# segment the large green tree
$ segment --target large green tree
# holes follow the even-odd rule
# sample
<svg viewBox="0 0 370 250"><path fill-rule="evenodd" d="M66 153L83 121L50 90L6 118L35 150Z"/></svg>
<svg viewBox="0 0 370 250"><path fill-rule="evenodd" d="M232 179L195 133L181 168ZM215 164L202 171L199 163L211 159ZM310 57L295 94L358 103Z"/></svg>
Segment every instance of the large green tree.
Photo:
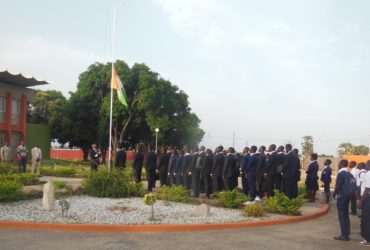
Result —
<svg viewBox="0 0 370 250"><path fill-rule="evenodd" d="M53 90L47 90L45 91L41 90L37 90L34 102L28 106L28 121L32 123L46 123L51 125L52 130L51 138L59 141L63 143L60 136L62 132L62 119L63 115L62 113L64 106L66 103L66 99L61 92Z"/></svg>
<svg viewBox="0 0 370 250"><path fill-rule="evenodd" d="M159 139L160 144L173 145L195 145L199 143L205 133L199 127L200 120L190 109L187 95L170 82L163 79L144 64L135 64L131 69L124 61L117 60L115 64L116 71L124 85L127 94L129 108L124 107L118 100L115 91L114 93L112 142L114 147L118 144L123 143L128 147L133 146L138 143L148 144L154 142L154 128L160 128ZM97 142L102 149L106 149L108 145L109 121L110 93L111 64L95 63L80 75L77 91L72 94L66 105L63 121L63 138L68 139L71 146L77 146L82 148L86 155L88 149L93 142Z"/></svg>

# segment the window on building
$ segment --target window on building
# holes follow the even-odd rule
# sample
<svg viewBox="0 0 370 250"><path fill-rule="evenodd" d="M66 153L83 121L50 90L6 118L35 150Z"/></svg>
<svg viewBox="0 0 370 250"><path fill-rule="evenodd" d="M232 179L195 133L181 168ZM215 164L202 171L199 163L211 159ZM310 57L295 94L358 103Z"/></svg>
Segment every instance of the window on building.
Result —
<svg viewBox="0 0 370 250"><path fill-rule="evenodd" d="M0 131L0 146L4 145L5 143L6 137L6 133L4 131Z"/></svg>
<svg viewBox="0 0 370 250"><path fill-rule="evenodd" d="M11 120L12 118L12 124L16 125L20 124L20 110L21 104L20 100L16 99L13 99L12 102L12 115Z"/></svg>
<svg viewBox="0 0 370 250"><path fill-rule="evenodd" d="M11 134L11 144L13 147L17 147L20 143L21 138L21 134L19 133L14 132L12 133Z"/></svg>
<svg viewBox="0 0 370 250"><path fill-rule="evenodd" d="M6 103L6 99L4 97L0 97L0 123L5 123L5 117Z"/></svg>

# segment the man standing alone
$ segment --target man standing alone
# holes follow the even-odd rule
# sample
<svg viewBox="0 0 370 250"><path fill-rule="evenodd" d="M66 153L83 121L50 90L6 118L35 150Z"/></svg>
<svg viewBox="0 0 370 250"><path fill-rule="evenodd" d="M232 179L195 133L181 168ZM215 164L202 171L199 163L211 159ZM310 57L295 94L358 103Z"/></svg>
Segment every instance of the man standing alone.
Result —
<svg viewBox="0 0 370 250"><path fill-rule="evenodd" d="M32 158L32 164L31 173L34 174L40 175L40 171L42 156L42 152L40 148L36 145L32 148L31 152Z"/></svg>

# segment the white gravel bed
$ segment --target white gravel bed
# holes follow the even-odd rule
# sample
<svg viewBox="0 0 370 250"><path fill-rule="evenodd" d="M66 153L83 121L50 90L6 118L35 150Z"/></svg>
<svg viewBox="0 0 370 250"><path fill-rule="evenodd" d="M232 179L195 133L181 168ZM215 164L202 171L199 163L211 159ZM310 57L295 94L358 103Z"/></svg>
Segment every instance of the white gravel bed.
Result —
<svg viewBox="0 0 370 250"><path fill-rule="evenodd" d="M269 214L261 218L257 218L247 217L242 214L241 210L233 209L210 207L210 217L196 217L191 214L196 209L197 205L179 203L171 202L169 206L165 206L162 201L158 201L154 206L154 220L150 220L151 207L144 204L143 199L139 198L114 199L106 198L97 198L85 196L74 196L71 202L69 211L67 216L62 216L61 209L56 199L55 204L54 211L44 211L41 199L20 201L0 204L0 220L24 221L41 222L64 223L93 224L192 224L215 223L264 220L273 219L284 217L283 215Z"/></svg>

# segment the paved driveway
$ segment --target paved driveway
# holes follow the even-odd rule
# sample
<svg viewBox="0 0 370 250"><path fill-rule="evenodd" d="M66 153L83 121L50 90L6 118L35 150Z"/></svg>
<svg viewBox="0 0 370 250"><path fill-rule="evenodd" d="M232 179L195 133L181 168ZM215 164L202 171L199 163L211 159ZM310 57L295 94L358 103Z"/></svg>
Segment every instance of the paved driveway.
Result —
<svg viewBox="0 0 370 250"><path fill-rule="evenodd" d="M19 230L10 230L0 229L0 249L8 250L17 249L36 249L40 250L77 249L141 249L160 250L169 249L173 250L190 249L224 249L228 250L241 249L293 249L297 250L310 249L318 250L325 249L370 249L370 248L356 245L361 239L359 235L359 219L351 216L352 236L351 242L339 242L332 239L333 236L339 234L339 227L335 207L333 207L328 214L317 219L309 221L283 225L245 229L197 232L186 232L138 233L95 233L73 232L41 231Z"/></svg>

